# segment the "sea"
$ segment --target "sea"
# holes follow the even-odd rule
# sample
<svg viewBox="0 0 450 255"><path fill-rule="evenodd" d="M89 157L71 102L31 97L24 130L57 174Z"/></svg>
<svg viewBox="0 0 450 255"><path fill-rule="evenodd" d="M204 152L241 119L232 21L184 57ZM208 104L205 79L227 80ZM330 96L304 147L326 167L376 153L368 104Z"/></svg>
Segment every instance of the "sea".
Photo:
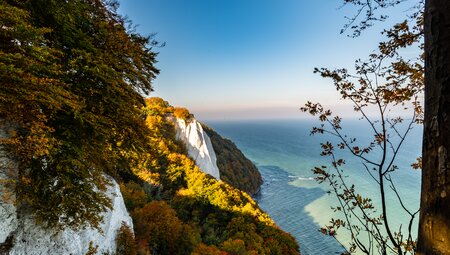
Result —
<svg viewBox="0 0 450 255"><path fill-rule="evenodd" d="M244 154L248 158L257 166L262 175L264 182L259 193L255 198L262 209L270 215L277 225L294 236L299 244L303 255L341 254L345 249L349 247L350 235L347 231L338 231L335 237L326 236L320 232L320 228L326 225L331 219L340 217L331 208L337 206L337 201L334 195L329 193L330 187L326 184L317 182L311 169L317 166L330 166L330 157L320 155L322 150L320 144L327 141L337 143L337 138L332 135L311 135L311 127L321 125L317 120L254 120L252 121L204 121L207 125L211 127L224 137L232 140ZM396 156L395 163L398 169L392 173L392 178L405 207L413 213L419 208L420 200L421 170L412 170L411 165L421 153L422 125L413 125ZM354 184L358 193L373 199L373 203L379 207L380 203L380 191L364 167L361 161L343 150L337 149L338 155L344 159L346 163L342 171L346 182ZM366 146L375 138L371 126L363 120L351 119L343 120L341 133L349 139L356 139L351 146ZM393 229L400 230L405 233L409 222L408 215L403 209L394 192L388 188L388 220ZM367 156L374 161L381 159L381 153L376 148ZM391 133L390 139L394 145L400 141L395 131ZM417 235L418 220L414 219L412 227L413 236ZM397 129L398 133L404 132L408 126L404 124L398 124ZM380 125L375 123L376 129Z"/></svg>

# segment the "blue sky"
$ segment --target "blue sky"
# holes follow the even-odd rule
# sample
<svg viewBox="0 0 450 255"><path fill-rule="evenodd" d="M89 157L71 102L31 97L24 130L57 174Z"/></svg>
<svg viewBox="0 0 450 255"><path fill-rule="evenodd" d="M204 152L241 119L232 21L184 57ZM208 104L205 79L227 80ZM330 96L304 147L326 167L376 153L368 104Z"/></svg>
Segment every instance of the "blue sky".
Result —
<svg viewBox="0 0 450 255"><path fill-rule="evenodd" d="M366 57L375 48L382 37L379 32L385 27L403 18L410 4L388 11L391 18L387 23L375 26L358 38L350 38L339 33L346 21L344 16L353 14L355 10L350 8L340 8L342 1L338 0L130 0L120 2L119 12L129 17L137 27L138 31L145 35L156 33L156 40L167 43L165 47L156 49L159 53L157 67L162 71L154 82L154 91L151 96L159 96L169 101L172 105L187 107L200 120L266 119L281 118L301 118L306 116L298 110L307 100L318 101L337 109L347 109L330 81L313 74L314 67L352 67L354 59Z"/></svg>

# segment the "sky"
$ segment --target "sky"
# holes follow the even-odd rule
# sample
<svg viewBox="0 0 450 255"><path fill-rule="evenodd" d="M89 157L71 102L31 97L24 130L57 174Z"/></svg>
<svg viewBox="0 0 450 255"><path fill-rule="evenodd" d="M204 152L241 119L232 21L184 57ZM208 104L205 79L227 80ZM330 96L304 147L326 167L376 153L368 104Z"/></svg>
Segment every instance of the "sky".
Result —
<svg viewBox="0 0 450 255"><path fill-rule="evenodd" d="M315 67L339 68L344 67L351 68L356 58L366 58L376 48L378 43L383 37L380 33L382 29L403 19L411 4L389 10L390 19L385 23L374 26L357 38L352 38L339 33L346 22L345 16L351 16L356 10L349 7L340 8L343 1L339 0L127 0L120 0L119 13L128 17L137 26L136 30L145 36L154 34L154 38L166 46L153 48L158 53L156 66L161 72L153 82L154 91L150 96L162 97L172 105L186 107L200 120L277 119L289 118L294 119L307 117L298 109L309 100L321 102L325 105L349 115L353 114L347 103L341 101L331 81L324 79L313 73Z"/></svg>

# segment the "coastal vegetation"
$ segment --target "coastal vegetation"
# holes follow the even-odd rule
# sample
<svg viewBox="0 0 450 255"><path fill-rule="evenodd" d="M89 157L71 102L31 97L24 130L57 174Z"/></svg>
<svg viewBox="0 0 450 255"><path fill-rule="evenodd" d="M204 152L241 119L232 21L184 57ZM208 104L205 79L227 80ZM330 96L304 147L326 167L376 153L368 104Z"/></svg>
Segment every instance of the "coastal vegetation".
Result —
<svg viewBox="0 0 450 255"><path fill-rule="evenodd" d="M154 65L156 61L155 47L160 45L150 37L144 37L133 30L130 22L117 13L117 2L94 0L52 1L40 0L36 1L0 1L0 113L1 129L8 134L0 140L10 158L18 165L1 171L8 175L2 182L13 190L19 214L32 214L40 226L62 230L66 228L75 229L98 228L103 219L103 213L112 207L112 202L104 193L109 182L108 176L112 176L119 184L127 208L133 219L133 232L126 224L121 227L116 239L117 254L299 254L299 246L291 235L281 230L247 193L202 172L187 155L184 144L176 139L174 126L169 117L174 116L185 119L193 117L187 109L173 107L160 98L144 98L152 89L151 82L159 71ZM248 179L261 176L254 173L241 185L235 177L230 183L254 192L257 186L247 186ZM95 254L97 247L89 246L89 254Z"/></svg>
<svg viewBox="0 0 450 255"><path fill-rule="evenodd" d="M254 164L248 159L242 153L231 140L222 137L212 129L203 124L202 125L203 129L211 139L212 144L217 157L217 163L221 176L221 180L241 190L245 191L249 194L252 195L258 192L262 182L262 178L260 173Z"/></svg>
<svg viewBox="0 0 450 255"><path fill-rule="evenodd" d="M410 1L371 1L348 0L342 4L357 6L357 12L344 27L341 32L352 31L355 38L376 22L385 21L388 17L382 10L413 1L412 14L407 16L405 20L384 31L387 40L379 43L378 50L370 55L367 61L358 60L355 64L355 73L344 69L331 70L324 68L314 70L323 77L332 79L342 98L351 102L354 108L369 125L369 130L373 131L374 139L361 146L361 142L351 136L347 136L342 126L342 118L334 115L331 110L324 109L321 104L308 102L302 110L318 116L323 125L313 128L312 134L322 134L327 133L337 137L338 143L326 142L321 144L323 150L321 155L331 157L331 167L320 166L313 169L319 181L328 183L339 202L333 211L341 213L338 219L331 219L330 224L321 229L324 234L335 236L338 229L345 229L350 232L352 241L349 246L349 252L359 251L365 254L449 254L449 241L450 225L446 215L450 212L448 204L449 198L447 194L450 188L449 182L444 180L448 174L448 136L443 133L450 125L445 113L448 96L447 90L449 77L448 66L450 59L450 49L445 42L448 35L450 6L448 1L432 0ZM402 202L402 197L392 176L399 168L394 161L411 128L416 124L424 123L422 156L410 165L414 169L422 169L422 189L420 209L409 208ZM378 209L373 202L373 197L362 197L354 183L348 183L344 169L345 159L338 156L339 149L348 151L362 162L361 168L367 172L374 185L380 189L379 198L381 202ZM397 228L389 220L393 213L389 211L388 193L391 193L406 214L405 222ZM419 211L420 215L418 237L412 235ZM418 53L415 57L406 58L405 49ZM370 116L370 107L376 108L377 117ZM402 110L410 111L406 118ZM426 107L421 106L422 101Z"/></svg>
<svg viewBox="0 0 450 255"><path fill-rule="evenodd" d="M140 138L148 132L141 118L140 109L145 102L139 92L149 93L152 89L150 82L159 71L154 67L156 54L149 48L153 40L126 29L127 21L116 13L116 4L106 5L101 1L0 1L1 46L0 57L0 118L2 126L9 136L1 141L6 147L10 157L18 163L18 171L10 175L18 203L18 210L31 210L39 222L49 227L69 227L74 228L97 227L102 220L101 213L111 207L111 203L102 192L108 183L104 174L115 175L120 172L130 171L131 163L125 159L124 155L136 153L145 147Z"/></svg>
<svg viewBox="0 0 450 255"><path fill-rule="evenodd" d="M123 178L122 187L126 205L132 213L133 220L136 224L136 241L139 249L161 254L204 254L208 250L213 250L222 254L298 254L298 246L293 237L279 229L273 222L268 215L261 211L255 201L247 194L202 172L186 154L184 145L175 139L175 130L173 124L168 116L172 115L174 109L165 101L159 98L151 98L146 100L147 106L143 109L150 132L148 139L153 146L145 161L151 164L146 168L134 168L134 174L144 181L144 185L137 185L132 179Z"/></svg>
<svg viewBox="0 0 450 255"><path fill-rule="evenodd" d="M343 127L343 119L324 107L319 103L308 102L302 110L318 117L323 124L312 129L311 134L330 134L338 139L321 143L322 150L321 155L329 158L331 162L330 166L318 166L313 169L318 181L327 183L337 200L337 205L331 208L338 214L330 220L330 224L321 229L324 234L335 236L341 228L350 233L351 239L348 249L350 253L357 251L367 254L415 254L417 237L413 236L413 228L417 223L419 208L411 208L405 205L395 177L395 171L406 167L397 165L397 156L414 125L423 123L423 110L421 103L424 87L424 57L422 53L410 59L403 57L400 50L417 48L418 53L423 51L423 6L417 5L410 19L395 25L390 29L384 31L388 40L379 43L378 50L370 55L367 61L356 60L354 73L346 69L330 70L326 68L318 68L314 71L323 77L331 79L343 100L348 100L363 121L367 122L367 127L373 134L373 139L368 141L360 141L353 135L347 134ZM361 162L361 170L366 172L371 184L379 191L379 196L375 197L360 192L358 183L351 183L346 176L345 165L348 159L342 156L342 151L347 151ZM393 200L400 204L405 216L399 227L390 221L393 212L387 209L394 204ZM411 159L411 167L418 170L421 166L421 159L418 155ZM368 26L362 24L353 28L357 35Z"/></svg>

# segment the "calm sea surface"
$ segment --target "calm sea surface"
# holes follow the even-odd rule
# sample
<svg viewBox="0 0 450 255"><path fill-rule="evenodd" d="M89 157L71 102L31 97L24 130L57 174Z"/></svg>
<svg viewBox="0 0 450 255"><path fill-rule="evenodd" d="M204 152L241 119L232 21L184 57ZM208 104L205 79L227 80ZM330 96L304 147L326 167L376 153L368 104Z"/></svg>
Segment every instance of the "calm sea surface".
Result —
<svg viewBox="0 0 450 255"><path fill-rule="evenodd" d="M329 159L320 155L320 142L334 139L323 135L310 136L310 128L318 123L311 121L275 120L273 121L229 121L225 122L209 121L205 123L213 128L224 137L232 140L250 160L256 164L262 174L264 181L260 195L256 198L259 204L275 221L280 227L294 235L299 243L303 255L314 254L339 254L342 250L340 243L347 245L349 240L348 234L344 232L338 234L338 240L322 235L318 230L323 226L334 216L330 206L336 205L334 198L326 193L328 189L327 185L317 183L311 170L314 166L329 165ZM399 168L393 177L406 207L414 211L419 207L420 181L420 172L411 169L410 165L420 155L422 130L420 126L416 126L405 141L395 163ZM344 171L350 182L355 183L359 193L372 197L375 203L379 203L379 192L371 181L370 177L362 167L361 162L344 153L346 163ZM362 121L352 121L344 122L344 129L349 136L357 138L356 142L362 145L368 143L373 136L368 126ZM389 222L397 229L408 224L404 220L406 215L392 193L388 205ZM371 157L375 160L381 155L375 150Z"/></svg>

